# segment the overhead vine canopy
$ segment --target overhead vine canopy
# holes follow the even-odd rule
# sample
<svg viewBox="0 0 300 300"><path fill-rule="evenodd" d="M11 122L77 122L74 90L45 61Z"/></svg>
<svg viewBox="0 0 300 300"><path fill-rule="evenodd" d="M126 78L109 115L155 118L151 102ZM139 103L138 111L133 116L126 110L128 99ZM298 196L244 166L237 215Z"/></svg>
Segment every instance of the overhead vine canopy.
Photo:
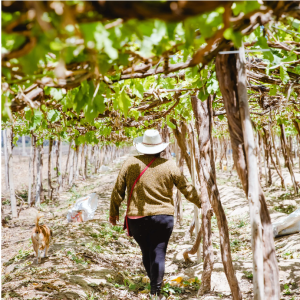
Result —
<svg viewBox="0 0 300 300"><path fill-rule="evenodd" d="M214 110L216 130L224 131L226 117L215 71L215 57L225 51L239 47L244 43L245 48L253 52L247 52L248 84L249 102L254 123L264 126L275 109L277 122L291 125L287 133L300 132L300 6L298 1L243 1L239 2L223 1L136 2L80 1L2 1L2 120L8 126L13 126L15 132L21 134L35 133L47 138L49 134L65 139L70 138L75 139L76 143L97 143L101 141L125 141L134 137L143 129L154 127L160 124L175 127L170 120L183 118L187 120L191 118L191 105L190 96L196 93L201 100L205 100L209 94L215 94Z"/></svg>

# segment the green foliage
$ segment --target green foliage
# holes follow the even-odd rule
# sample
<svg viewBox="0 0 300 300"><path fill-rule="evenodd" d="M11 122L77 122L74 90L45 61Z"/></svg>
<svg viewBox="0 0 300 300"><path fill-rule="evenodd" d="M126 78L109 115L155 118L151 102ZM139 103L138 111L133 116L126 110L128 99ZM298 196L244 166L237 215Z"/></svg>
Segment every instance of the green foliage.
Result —
<svg viewBox="0 0 300 300"><path fill-rule="evenodd" d="M238 226L236 227L240 228L246 226L246 222L244 220L240 220Z"/></svg>
<svg viewBox="0 0 300 300"><path fill-rule="evenodd" d="M234 3L233 2L232 9L235 16L236 16L241 13L247 14L248 13L259 9L260 7L260 3L259 5L258 1L239 1Z"/></svg>
<svg viewBox="0 0 300 300"><path fill-rule="evenodd" d="M260 47L262 49L270 50L269 46L268 45L266 37L262 36L258 37L256 45ZM273 62L274 58L274 57L271 51L264 51L263 53L263 57L271 62Z"/></svg>
<svg viewBox="0 0 300 300"><path fill-rule="evenodd" d="M168 297L170 293L171 295L174 294L181 294L182 292L182 288L174 286L172 286L168 283L164 284L161 290L161 292L164 296Z"/></svg>
<svg viewBox="0 0 300 300"><path fill-rule="evenodd" d="M19 48L25 41L26 40L24 36L23 35L14 33L10 34L2 33L1 40L1 50L2 54L8 53Z"/></svg>
<svg viewBox="0 0 300 300"><path fill-rule="evenodd" d="M223 34L226 39L231 40L232 40L234 44L237 48L242 46L242 38L243 37L241 33L240 32L236 32L231 28L227 28Z"/></svg>
<svg viewBox="0 0 300 300"><path fill-rule="evenodd" d="M7 262L4 265L8 266L9 265L13 263L19 262L21 260L25 259L30 255L32 254L33 250L24 250L22 249L18 251L18 253Z"/></svg>
<svg viewBox="0 0 300 300"><path fill-rule="evenodd" d="M76 255L75 253L71 251L67 251L67 254L69 258L77 264L81 264L85 266L89 265L88 264L88 262L87 262L83 259Z"/></svg>
<svg viewBox="0 0 300 300"><path fill-rule="evenodd" d="M84 245L86 246L86 247L92 251L98 253L102 253L104 251L100 245L93 242L91 242Z"/></svg>
<svg viewBox="0 0 300 300"><path fill-rule="evenodd" d="M253 273L250 271L244 271L244 273L246 277L246 278L251 279L253 279Z"/></svg>
<svg viewBox="0 0 300 300"><path fill-rule="evenodd" d="M286 84L289 80L289 75L288 75L286 66L282 65L280 65L280 77L283 83Z"/></svg>
<svg viewBox="0 0 300 300"><path fill-rule="evenodd" d="M284 284L284 289L283 294L286 295L290 295L291 293L289 286L286 284Z"/></svg>
<svg viewBox="0 0 300 300"><path fill-rule="evenodd" d="M210 50L204 54L202 62L195 66L186 68L181 66L170 74L161 71L163 66L184 63L186 67L198 49L203 49L216 34L224 28L224 7L219 7L212 11L188 18L181 22L168 22L160 20L139 20L131 18L123 22L111 21L93 11L78 14L73 22L66 24L64 16L47 7L42 16L43 23L27 20L19 11L2 13L2 52L3 56L2 73L3 91L1 101L3 127L14 125L14 136L35 133L40 144L42 139L57 138L69 142L71 137L75 140L76 145L83 144L109 143L116 140L116 144L120 146L121 140L130 140L141 134L145 128L156 126L159 122L174 130L175 126L170 119L183 119L189 123L192 119L190 98L192 94L197 93L200 100L205 101L211 93L216 95L213 105L214 111L224 110L218 82L214 58ZM252 84L265 86L271 98L280 97L286 98L289 84L300 74L300 66L292 62L299 60L297 49L291 42L299 43L300 21L289 16L258 27L245 37L234 23L222 35L236 47L241 47L242 41L251 43L251 50L258 49L257 53L246 53L247 60L260 62L259 72L279 80L280 84L272 84L250 80ZM234 16L246 16L258 11L265 13L259 1L238 1L233 3L231 8ZM277 124L285 124L287 135L297 134L291 120L298 114L293 107L288 105L276 117ZM45 91L36 96L33 103L24 100L18 93L36 84ZM226 134L226 115L219 115L213 130L215 137ZM249 101L251 98L251 111L263 111L257 101L260 92L256 90L249 90ZM174 103L174 91L164 90L183 89L179 103L168 115L164 114ZM86 8L87 2L66 1L64 9L77 7ZM259 126L267 121L268 114L260 116L252 114L253 122ZM274 42L273 35L279 43L286 43L291 50L270 47L270 43ZM4 56L25 47L24 53L7 60ZM298 98L297 88L292 87L289 96L292 102ZM9 26L18 20L22 22L13 31ZM154 76L147 76L147 72L153 72L159 70ZM153 107L148 104L164 100ZM151 121L144 116L154 116ZM259 52L259 49L265 49L270 51ZM32 43L28 44L29 36ZM27 28L25 34L22 28Z"/></svg>
<svg viewBox="0 0 300 300"><path fill-rule="evenodd" d="M282 205L278 205L280 206L275 206L274 208L276 211L288 214L290 214L296 210L296 207L292 205L289 205L285 207Z"/></svg>

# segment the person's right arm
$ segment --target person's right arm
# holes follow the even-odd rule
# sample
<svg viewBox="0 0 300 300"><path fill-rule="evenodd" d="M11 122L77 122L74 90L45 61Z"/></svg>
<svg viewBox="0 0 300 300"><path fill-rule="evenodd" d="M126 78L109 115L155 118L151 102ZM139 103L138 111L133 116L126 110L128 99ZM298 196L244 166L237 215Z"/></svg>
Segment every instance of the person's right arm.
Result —
<svg viewBox="0 0 300 300"><path fill-rule="evenodd" d="M196 189L186 178L180 170L176 165L176 163L172 161L170 165L171 176L172 176L174 184L185 197L187 200L193 203L199 208L201 208L201 197Z"/></svg>

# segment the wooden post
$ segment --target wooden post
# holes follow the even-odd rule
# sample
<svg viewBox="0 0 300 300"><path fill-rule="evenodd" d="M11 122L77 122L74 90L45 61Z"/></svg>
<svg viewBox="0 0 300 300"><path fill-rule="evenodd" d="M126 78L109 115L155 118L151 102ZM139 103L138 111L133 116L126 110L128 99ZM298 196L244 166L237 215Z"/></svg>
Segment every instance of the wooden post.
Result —
<svg viewBox="0 0 300 300"><path fill-rule="evenodd" d="M57 168L56 169L58 184L58 191L61 192L62 190L62 143L60 138L57 143L56 152L56 164Z"/></svg>
<svg viewBox="0 0 300 300"><path fill-rule="evenodd" d="M88 176L87 165L88 167L88 154L87 156L88 149L88 145L85 144L84 147L84 159L85 157L84 161L85 159L84 168L84 176L86 180Z"/></svg>
<svg viewBox="0 0 300 300"><path fill-rule="evenodd" d="M13 218L17 218L18 216L16 204L16 200L15 193L13 177L13 165L12 146L12 129L8 128L9 129L6 129L7 134L7 138L6 142L7 146L8 164L8 170L9 186L10 196L12 212L12 216Z"/></svg>
<svg viewBox="0 0 300 300"><path fill-rule="evenodd" d="M93 148L94 148L93 161L94 170L93 173L96 174L97 174L98 158L98 145L94 145Z"/></svg>
<svg viewBox="0 0 300 300"><path fill-rule="evenodd" d="M268 185L267 167L265 153L263 141L263 139L259 131L260 142L261 144L261 151L263 156L264 168L264 173L266 185Z"/></svg>
<svg viewBox="0 0 300 300"><path fill-rule="evenodd" d="M75 152L75 170L74 174L75 176L75 180L78 180L79 176L79 145L76 145Z"/></svg>
<svg viewBox="0 0 300 300"><path fill-rule="evenodd" d="M6 190L9 190L9 173L8 168L9 164L8 157L8 150L7 133L7 129L2 131L3 137L4 147L4 151L5 169L5 182Z"/></svg>
<svg viewBox="0 0 300 300"><path fill-rule="evenodd" d="M52 177L52 158L52 153L53 139L51 138L49 138L48 156L48 198L51 199L52 199L52 181L51 183Z"/></svg>
<svg viewBox="0 0 300 300"><path fill-rule="evenodd" d="M33 174L33 169L34 167L32 161L32 150L33 146L31 142L30 148L29 163L29 177L28 194L28 206L31 206L32 190Z"/></svg>
<svg viewBox="0 0 300 300"><path fill-rule="evenodd" d="M271 155L270 151L271 151L269 140L267 134L268 134L267 132L263 127L263 143L265 152L266 162L267 166L268 174L267 186L271 186L272 182L272 177L270 163L270 159Z"/></svg>
<svg viewBox="0 0 300 300"><path fill-rule="evenodd" d="M177 188L176 196L175 211L176 223L178 223L181 227L182 223L183 217L182 196L181 193ZM180 147L179 149L178 144L176 138L175 139L175 147L176 163L181 172L183 172L183 157L181 154Z"/></svg>
<svg viewBox="0 0 300 300"><path fill-rule="evenodd" d="M213 97L211 94L207 100L202 102L195 96L191 97L192 106L195 117L195 124L198 135L198 142L200 154L201 166L200 180L205 182L206 188L208 194L206 197L204 187L200 190L203 192L202 204L205 200L207 204L202 207L202 216L205 216L203 225L204 243L207 247L204 253L204 266L205 268L201 278L207 282L199 289L200 293L207 291L210 283L208 280L212 271L213 265L213 259L209 252L212 246L211 241L210 228L211 224L210 220L211 216L210 211L210 204L216 216L219 231L221 254L224 269L232 294L233 299L242 299L241 293L233 265L230 249L229 231L226 216L221 201L216 181L215 162L213 152L213 145L211 141L213 121L213 111L212 107Z"/></svg>
<svg viewBox="0 0 300 300"><path fill-rule="evenodd" d="M22 156L26 156L26 146L25 141L25 137L23 134L22 139Z"/></svg>
<svg viewBox="0 0 300 300"><path fill-rule="evenodd" d="M194 139L195 138L191 139L191 145L190 149L191 157L191 171L192 183L195 188L197 188L196 171L195 159L194 146ZM194 204L194 214L195 226L196 236L200 230L200 225L199 216L200 212L198 207ZM201 249L200 244L197 251L197 262L198 264L201 263ZM192 132L192 136L194 137L194 132Z"/></svg>
<svg viewBox="0 0 300 300"><path fill-rule="evenodd" d="M239 103L239 108L244 141L244 146L246 153L247 170L248 180L248 197L250 209L251 230L252 240L253 264L253 291L255 300L260 300L264 299L264 282L262 240L262 226L260 216L260 210L261 206L259 200L259 185L257 163L255 153L255 146L252 126L251 123L250 114L247 95L246 74L246 67L244 49L243 45L239 50L237 62L237 84Z"/></svg>
<svg viewBox="0 0 300 300"><path fill-rule="evenodd" d="M224 171L228 171L228 158L227 153L228 149L227 145L228 146L226 139L224 137L223 141L224 145L224 153L226 161L226 170Z"/></svg>
<svg viewBox="0 0 300 300"><path fill-rule="evenodd" d="M102 146L100 152L100 157L99 170L100 168L103 164L104 156L105 146Z"/></svg>
<svg viewBox="0 0 300 300"><path fill-rule="evenodd" d="M270 132L272 143L274 150L276 161L277 164L280 172L282 175L282 171L280 161L278 154L276 145L274 135L272 128L272 124L270 122L270 128L269 126ZM271 111L270 114L270 119L272 122L271 115Z"/></svg>
<svg viewBox="0 0 300 300"><path fill-rule="evenodd" d="M293 170L291 161L289 153L287 147L287 142L285 132L285 128L284 124L280 124L281 134L281 141L283 154L285 161L285 163L290 173L293 186L295 193L298 194L298 188L297 184Z"/></svg>
<svg viewBox="0 0 300 300"><path fill-rule="evenodd" d="M31 205L33 205L34 188L35 190L36 188L36 167L37 161L36 163L37 157L37 151L36 140L36 136L32 134L31 136L32 136L33 155L32 166L33 173L32 182L32 186Z"/></svg>
<svg viewBox="0 0 300 300"><path fill-rule="evenodd" d="M261 159L261 154L258 139L259 141L258 131L255 135L255 141L257 154L258 160L258 165L259 177L259 181L263 180L262 179L262 174Z"/></svg>
<svg viewBox="0 0 300 300"><path fill-rule="evenodd" d="M85 176L85 163L84 150L85 146L83 143L82 147L81 156L81 170L83 179L84 181L86 177Z"/></svg>
<svg viewBox="0 0 300 300"><path fill-rule="evenodd" d="M39 207L41 202L41 167L41 146L39 145L35 148L37 148L37 161L36 165L37 169L36 178L36 196L35 203L36 207Z"/></svg>
<svg viewBox="0 0 300 300"><path fill-rule="evenodd" d="M220 90L222 94L227 118L233 152L234 163L244 191L247 196L248 194L248 176L246 152L241 115L239 105L238 80L238 74L237 59L235 54L219 54L216 58L216 73L219 84ZM279 273L274 242L273 231L271 220L263 191L258 184L259 194L259 199L261 207L260 212L260 217L263 228L262 234L263 248L263 265L264 287L264 298L270 300L278 300L280 296Z"/></svg>
<svg viewBox="0 0 300 300"><path fill-rule="evenodd" d="M94 173L93 171L93 167L95 167L95 162L94 158L95 160L94 154L95 150L95 146L93 144L91 147L91 157L90 161L91 165L91 171L92 175Z"/></svg>
<svg viewBox="0 0 300 300"><path fill-rule="evenodd" d="M44 156L44 147L43 142L40 147L40 153L41 157L40 164L40 182L41 187L40 189L41 193L40 200L41 198L41 203L44 199L44 195L43 182L43 166L44 158L43 160Z"/></svg>
<svg viewBox="0 0 300 300"><path fill-rule="evenodd" d="M89 144L85 147L87 147L87 158L90 163L91 157L91 146ZM112 152L111 150L111 154L112 156Z"/></svg>
<svg viewBox="0 0 300 300"><path fill-rule="evenodd" d="M290 158L292 165L293 166L294 166L294 162L293 155L294 157L293 152L293 140L291 134L289 137L289 147L288 145L289 150Z"/></svg>
<svg viewBox="0 0 300 300"><path fill-rule="evenodd" d="M70 158L71 150L71 149L72 139L69 143L69 146L67 159L65 171L64 177L65 175L64 181L63 179L63 183L64 185L66 181L67 182L68 167Z"/></svg>
<svg viewBox="0 0 300 300"><path fill-rule="evenodd" d="M69 186L72 187L73 181L74 164L74 150L71 145L70 155L69 170ZM72 142L73 144L73 141Z"/></svg>
<svg viewBox="0 0 300 300"><path fill-rule="evenodd" d="M51 178L54 178L55 176L55 172L54 168L58 169L57 168L57 165L55 165L56 160L55 159L55 155L57 147L57 141L56 141L52 139L52 143L51 160ZM49 150L50 152L50 148L48 148ZM50 138L49 141L50 143Z"/></svg>
<svg viewBox="0 0 300 300"><path fill-rule="evenodd" d="M212 129L213 120L212 119L212 107L213 97L211 94L206 101L201 101L195 96L191 96L191 102L195 118L195 125L198 135L198 145L199 157L201 168L198 173L201 192L202 214L202 221L201 228L203 239L203 270L201 280L201 285L198 294L203 295L211 290L211 276L213 269L214 258L212 242L211 227L211 218L213 214L211 203L215 203L213 196L212 190L216 190L217 186L212 187L211 185L207 184L207 181L204 175L204 169L211 171L215 169L214 150L213 146ZM226 275L228 271L227 265L230 264L230 258L227 257L224 267ZM221 232L223 243L226 239L225 235L227 234L228 240L227 239L229 247L229 237L228 230L225 234ZM223 257L224 250L224 246L221 241L221 251ZM218 220L220 215L221 214L216 214ZM230 286L233 282L229 280Z"/></svg>

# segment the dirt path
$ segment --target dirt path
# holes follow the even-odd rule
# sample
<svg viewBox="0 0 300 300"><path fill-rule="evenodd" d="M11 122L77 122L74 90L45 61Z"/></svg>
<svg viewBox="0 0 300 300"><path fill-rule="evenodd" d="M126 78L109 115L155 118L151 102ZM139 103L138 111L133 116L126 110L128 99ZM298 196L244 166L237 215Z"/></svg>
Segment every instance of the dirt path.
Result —
<svg viewBox="0 0 300 300"><path fill-rule="evenodd" d="M134 240L126 236L120 226L113 227L107 222L110 196L121 162L110 166L112 170L104 174L99 174L84 181L78 182L68 191L61 194L59 198L42 207L45 216L44 221L52 228L54 235L48 258L43 258L41 264L37 265L34 261L33 251L30 238L35 212L34 207L22 211L18 220L9 222L8 227L2 228L2 298L41 299L148 299L148 279L142 265L140 250ZM235 174L230 177L230 173L218 171L218 184L228 220L233 260L244 299L252 299L252 257L250 241L250 230L247 201ZM194 241L185 234L193 216L193 205L184 199L184 219L183 226L174 228L167 254L164 292L169 295L169 299L199 299L196 296L203 265L184 263L182 255L185 249L190 248ZM280 269L280 282L282 290L282 299L291 300L300 299L300 234L295 234L276 239L276 248ZM232 299L224 272L220 254L218 231L215 217L213 217L213 241L215 260L212 278L212 292L201 299ZM282 191L276 184L265 190L272 219L273 221L300 206L300 197L292 196L290 187L287 191ZM79 197L94 192L100 197L94 220L83 223L67 223L66 216L67 211ZM9 213L9 205L3 205L5 214ZM121 214L126 210L123 204ZM187 170L184 171L189 179ZM195 262L195 257L191 257Z"/></svg>

